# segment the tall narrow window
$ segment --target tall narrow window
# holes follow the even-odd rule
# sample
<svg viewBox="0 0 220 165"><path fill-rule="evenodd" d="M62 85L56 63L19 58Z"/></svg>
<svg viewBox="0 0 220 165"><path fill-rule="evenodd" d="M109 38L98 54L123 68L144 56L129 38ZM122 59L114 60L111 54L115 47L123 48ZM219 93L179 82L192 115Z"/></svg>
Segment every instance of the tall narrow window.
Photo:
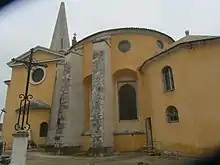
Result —
<svg viewBox="0 0 220 165"><path fill-rule="evenodd" d="M134 87L130 84L126 83L119 88L118 94L119 108L119 120L136 120L137 118L137 110L136 95L136 91Z"/></svg>
<svg viewBox="0 0 220 165"><path fill-rule="evenodd" d="M179 118L178 111L176 108L177 107L171 106L169 106L166 110L166 114L167 122L170 123L175 123L179 122Z"/></svg>
<svg viewBox="0 0 220 165"><path fill-rule="evenodd" d="M61 38L61 49L62 51L64 47L63 38Z"/></svg>
<svg viewBox="0 0 220 165"><path fill-rule="evenodd" d="M40 129L39 136L42 137L47 137L48 128L48 124L46 122L42 122L40 125Z"/></svg>
<svg viewBox="0 0 220 165"><path fill-rule="evenodd" d="M170 66L167 66L163 68L162 71L163 80L164 88L165 92L174 90L175 89L174 84L172 69Z"/></svg>

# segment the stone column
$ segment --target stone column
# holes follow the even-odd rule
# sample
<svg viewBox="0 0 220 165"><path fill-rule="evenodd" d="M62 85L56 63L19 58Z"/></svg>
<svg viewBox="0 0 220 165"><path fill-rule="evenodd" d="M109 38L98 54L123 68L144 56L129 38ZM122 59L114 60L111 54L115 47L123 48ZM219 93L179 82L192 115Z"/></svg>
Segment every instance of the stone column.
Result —
<svg viewBox="0 0 220 165"><path fill-rule="evenodd" d="M70 60L70 64L73 69L72 70L71 88L70 97L70 106L71 110L69 114L70 121L70 125L69 132L71 132L70 140L73 145L75 148L75 149L79 148L82 144L82 137L81 135L83 131L84 127L84 102L83 97L84 99L83 92L83 72L82 74L83 65L82 67L83 61L83 47L82 47L77 50L72 52Z"/></svg>
<svg viewBox="0 0 220 165"><path fill-rule="evenodd" d="M70 110L69 105L70 104L69 101L70 86L71 74L71 68L67 60L68 59L65 59L63 73L62 82L60 90L60 97L59 104L58 115L56 123L56 136L60 147L62 147L66 146L66 140L65 135L66 131L64 131L68 128L69 124L68 115L68 111Z"/></svg>
<svg viewBox="0 0 220 165"><path fill-rule="evenodd" d="M28 132L24 131L20 131L22 132L18 132L14 134L13 135L13 143L12 150L11 161L10 165L26 165L27 148L28 142Z"/></svg>
<svg viewBox="0 0 220 165"><path fill-rule="evenodd" d="M70 154L72 152L76 152L79 150L82 143L82 139L81 135L83 131L84 125L83 121L84 117L83 106L83 98L82 67L82 56L80 50L76 51L72 50L71 53L66 56L66 63L67 63L70 70L68 74L70 78L68 82L68 89L69 91L67 101L68 99L68 110L65 111L65 121L66 125L64 126L63 135L64 135L63 139L63 143L64 147L68 148Z"/></svg>
<svg viewBox="0 0 220 165"><path fill-rule="evenodd" d="M83 121L84 115L83 108L84 104L83 104L82 67L82 53L83 47L75 51L72 49L62 62L59 63L59 67L57 71L57 77L55 89L55 94L53 102L52 111L50 121L50 129L48 132L48 143L55 142L60 149L63 154L70 154L79 150L82 142L81 134L83 131Z"/></svg>
<svg viewBox="0 0 220 165"><path fill-rule="evenodd" d="M93 44L93 57L92 80L92 107L90 115L91 127L90 149L90 153L94 156L100 156L106 153L106 148L113 148L113 118L112 101L112 92L111 94L112 87L112 83L110 65L110 53L109 46L107 40L100 39L102 40L96 40Z"/></svg>
<svg viewBox="0 0 220 165"><path fill-rule="evenodd" d="M64 60L57 64L56 73L56 77L54 87L53 98L52 107L50 115L50 118L48 132L47 141L47 145L51 146L51 145L53 146L55 142L56 131L57 127L57 122L59 109L60 101L60 97L61 97L60 93L62 84L62 80L64 69Z"/></svg>

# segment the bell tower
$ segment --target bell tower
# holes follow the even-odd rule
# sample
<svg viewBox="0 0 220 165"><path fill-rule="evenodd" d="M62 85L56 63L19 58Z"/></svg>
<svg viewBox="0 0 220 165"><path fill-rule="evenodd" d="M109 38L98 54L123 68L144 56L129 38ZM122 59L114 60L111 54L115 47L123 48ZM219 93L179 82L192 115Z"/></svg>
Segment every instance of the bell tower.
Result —
<svg viewBox="0 0 220 165"><path fill-rule="evenodd" d="M58 14L55 26L51 43L50 48L51 50L59 52L63 52L69 48L70 48L70 43L69 39L68 28L66 14L65 6L64 2L61 2L60 8Z"/></svg>

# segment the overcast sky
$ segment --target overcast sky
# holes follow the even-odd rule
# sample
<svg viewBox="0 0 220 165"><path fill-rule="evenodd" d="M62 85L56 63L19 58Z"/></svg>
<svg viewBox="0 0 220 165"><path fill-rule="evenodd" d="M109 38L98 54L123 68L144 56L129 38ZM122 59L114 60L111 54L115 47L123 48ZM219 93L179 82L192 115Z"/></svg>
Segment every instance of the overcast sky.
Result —
<svg viewBox="0 0 220 165"><path fill-rule="evenodd" d="M111 28L124 27L139 27L153 29L161 31L171 36L176 40L185 35L184 30L190 30L190 34L211 35L220 35L220 19L219 0L211 0L207 1L203 0L186 0L182 1L166 0L64 0L66 7L67 16L70 38L72 38L72 34L76 32L77 34L77 39L81 39L95 32ZM3 81L10 78L11 69L5 64L12 58L20 55L34 46L39 45L46 47L49 47L61 0L29 0L24 2L16 3L0 10L0 83L0 108L5 107L6 86Z"/></svg>

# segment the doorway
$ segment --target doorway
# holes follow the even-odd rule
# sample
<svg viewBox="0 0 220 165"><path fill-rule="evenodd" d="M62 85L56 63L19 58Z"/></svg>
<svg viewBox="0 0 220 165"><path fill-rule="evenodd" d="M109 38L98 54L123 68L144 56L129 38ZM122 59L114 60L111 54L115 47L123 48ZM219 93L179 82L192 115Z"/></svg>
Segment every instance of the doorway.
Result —
<svg viewBox="0 0 220 165"><path fill-rule="evenodd" d="M149 117L145 119L145 123L146 133L147 146L150 148L153 148L153 141L152 128L151 117Z"/></svg>

